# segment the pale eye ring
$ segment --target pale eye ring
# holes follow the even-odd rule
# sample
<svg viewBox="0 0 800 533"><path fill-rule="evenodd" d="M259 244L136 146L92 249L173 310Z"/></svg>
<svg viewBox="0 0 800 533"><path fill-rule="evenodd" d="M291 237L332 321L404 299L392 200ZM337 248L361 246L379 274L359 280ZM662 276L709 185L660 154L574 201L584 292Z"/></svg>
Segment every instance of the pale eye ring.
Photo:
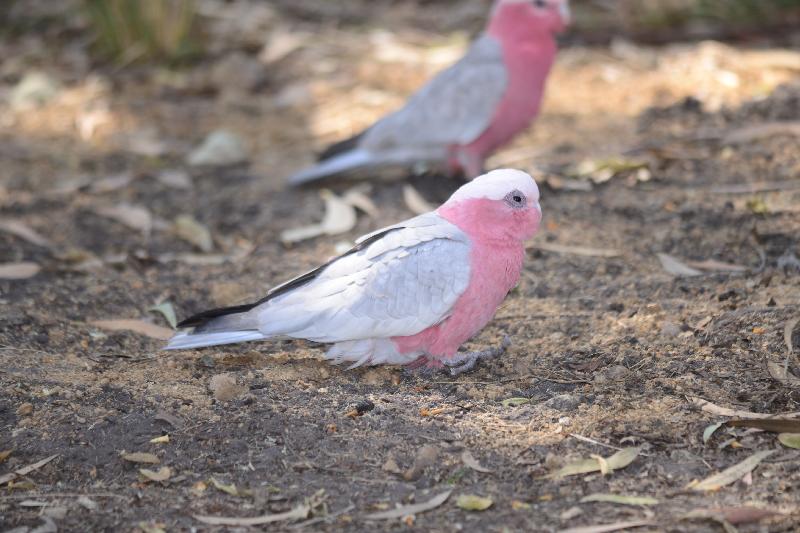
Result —
<svg viewBox="0 0 800 533"><path fill-rule="evenodd" d="M527 200L525 196L520 190L514 190L507 194L504 200L507 204L513 208L520 209L526 207Z"/></svg>

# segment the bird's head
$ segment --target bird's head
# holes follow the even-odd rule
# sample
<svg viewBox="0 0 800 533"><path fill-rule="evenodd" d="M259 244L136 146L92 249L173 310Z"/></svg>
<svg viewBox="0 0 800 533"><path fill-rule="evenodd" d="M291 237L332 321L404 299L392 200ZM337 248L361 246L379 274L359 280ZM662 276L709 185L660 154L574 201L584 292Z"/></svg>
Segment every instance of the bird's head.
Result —
<svg viewBox="0 0 800 533"><path fill-rule="evenodd" d="M489 32L500 37L505 33L517 31L526 31L528 35L537 33L556 34L564 31L570 22L569 0L496 0L493 10L489 27Z"/></svg>
<svg viewBox="0 0 800 533"><path fill-rule="evenodd" d="M525 172L511 169L500 169L485 174L460 187L437 211L444 218L455 224L472 238L489 241L521 242L533 236L538 229L541 219L541 209L539 203L539 190L533 178Z"/></svg>

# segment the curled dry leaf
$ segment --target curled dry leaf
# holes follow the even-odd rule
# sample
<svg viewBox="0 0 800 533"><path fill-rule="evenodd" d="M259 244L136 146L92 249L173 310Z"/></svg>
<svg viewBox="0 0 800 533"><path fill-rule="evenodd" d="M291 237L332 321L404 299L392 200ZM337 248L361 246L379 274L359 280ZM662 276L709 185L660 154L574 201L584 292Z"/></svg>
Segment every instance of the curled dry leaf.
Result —
<svg viewBox="0 0 800 533"><path fill-rule="evenodd" d="M152 444L167 444L171 441L169 435L162 435L162 436L154 438L149 441Z"/></svg>
<svg viewBox="0 0 800 533"><path fill-rule="evenodd" d="M493 500L489 498L475 495L463 494L465 495L459 495L456 501L456 505L463 510L472 511L483 511L489 508L493 505Z"/></svg>
<svg viewBox="0 0 800 533"><path fill-rule="evenodd" d="M800 415L800 412L794 413L788 413L781 415L766 414L732 409L719 406L701 398L695 397L687 396L687 400L692 404L704 411L715 415L753 419L766 419L775 418L779 416L784 416L788 417L793 416Z"/></svg>
<svg viewBox="0 0 800 533"><path fill-rule="evenodd" d="M432 211L436 208L424 199L420 193L410 184L406 184L403 188L403 198L406 205L411 212L417 215L425 214Z"/></svg>
<svg viewBox="0 0 800 533"><path fill-rule="evenodd" d="M621 450L609 457L604 459L598 457L577 461L566 465L554 472L544 477L552 479L556 479L568 476L604 471L610 472L626 467L634 461L641 451L640 447L629 447Z"/></svg>
<svg viewBox="0 0 800 533"><path fill-rule="evenodd" d="M44 237L20 221L8 219L0 219L0 231L8 233L24 240L39 247L47 248L51 246L51 243Z"/></svg>
<svg viewBox="0 0 800 533"><path fill-rule="evenodd" d="M778 122L771 122L762 124L750 125L730 131L725 136L723 140L724 144L742 144L777 136L793 136L800 137L800 122L794 121L782 121Z"/></svg>
<svg viewBox="0 0 800 533"><path fill-rule="evenodd" d="M329 191L324 190L320 193L325 201L325 214L321 223L282 231L280 238L286 244L294 243L324 235L338 235L352 230L355 226L357 219L356 213L353 206Z"/></svg>
<svg viewBox="0 0 800 533"><path fill-rule="evenodd" d="M0 279L7 280L22 280L32 278L41 271L41 267L35 263L29 262L20 262L18 263L10 263L0 264Z"/></svg>
<svg viewBox="0 0 800 533"><path fill-rule="evenodd" d="M7 450L3 451L0 451L0 463L2 463L12 454L13 450Z"/></svg>
<svg viewBox="0 0 800 533"><path fill-rule="evenodd" d="M342 200L354 207L359 209L373 218L377 218L379 214L379 210L371 198L367 195L371 188L370 186L359 185L350 189L343 195Z"/></svg>
<svg viewBox="0 0 800 533"><path fill-rule="evenodd" d="M561 245L552 243L538 242L528 247L528 249L535 249L553 253L568 255L574 255L588 257L602 257L609 258L618 257L622 255L620 251L615 249L610 249L596 248L581 246Z"/></svg>
<svg viewBox="0 0 800 533"><path fill-rule="evenodd" d="M704 271L731 272L746 272L748 269L744 266L733 264L718 261L711 259L713 260L697 261L690 261L686 264L691 268Z"/></svg>
<svg viewBox="0 0 800 533"><path fill-rule="evenodd" d="M789 448L800 449L800 433L782 433L778 435L778 439L781 444Z"/></svg>
<svg viewBox="0 0 800 533"><path fill-rule="evenodd" d="M462 462L468 467L475 471L485 473L489 473L493 471L483 466L479 462L472 454L469 450L465 450L461 456Z"/></svg>
<svg viewBox="0 0 800 533"><path fill-rule="evenodd" d="M716 431L718 429L725 423L720 421L719 423L715 423L710 425L706 427L703 433L703 440L704 444L707 443Z"/></svg>
<svg viewBox="0 0 800 533"><path fill-rule="evenodd" d="M58 457L60 454L54 454L42 460L9 473L0 476L0 485L7 483L16 479L16 478L25 476L49 463Z"/></svg>
<svg viewBox="0 0 800 533"><path fill-rule="evenodd" d="M729 507L702 509L696 509L688 513L681 518L685 519L710 519L733 526L758 522L769 517L781 514L775 511L753 507L745 506L741 507Z"/></svg>
<svg viewBox="0 0 800 533"><path fill-rule="evenodd" d="M702 481L686 488L696 491L712 491L717 490L738 480L748 473L753 471L764 459L775 453L774 449L758 452L741 462L728 468L717 474L711 476Z"/></svg>
<svg viewBox="0 0 800 533"><path fill-rule="evenodd" d="M157 175L157 180L162 184L175 189L180 189L182 190L191 189L193 185L191 178L188 173L182 170L172 169L170 170L165 170Z"/></svg>
<svg viewBox="0 0 800 533"><path fill-rule="evenodd" d="M800 433L800 419L779 419L739 419L727 421L726 425L733 427L753 428L775 433Z"/></svg>
<svg viewBox="0 0 800 533"><path fill-rule="evenodd" d="M212 477L210 480L212 484L215 488L232 496L239 497L240 493L238 489L235 484L225 484L220 482L216 479Z"/></svg>
<svg viewBox="0 0 800 533"><path fill-rule="evenodd" d="M111 176L92 182L89 188L90 192L99 194L111 192L124 188L132 182L134 178L134 175L130 173L123 173Z"/></svg>
<svg viewBox="0 0 800 533"><path fill-rule="evenodd" d="M155 312L161 314L167 321L171 328L175 329L177 325L177 319L175 311L173 305L169 302L162 302L162 303L148 309L148 312Z"/></svg>
<svg viewBox="0 0 800 533"><path fill-rule="evenodd" d="M203 252L208 253L212 251L214 247L213 239L210 230L190 215L179 215L174 222L174 231L180 238L193 245Z"/></svg>
<svg viewBox="0 0 800 533"><path fill-rule="evenodd" d="M602 494L598 493L583 497L580 501L581 503L596 502L613 503L617 504L638 506L657 505L660 501L652 497L632 496L609 494Z"/></svg>
<svg viewBox="0 0 800 533"><path fill-rule="evenodd" d="M250 527L285 521L307 519L311 511L310 505L301 505L287 512L260 516L261 517L247 518L221 517L194 515L195 519L206 524L213 525L236 527Z"/></svg>
<svg viewBox="0 0 800 533"><path fill-rule="evenodd" d="M154 454L142 452L135 452L133 453L125 453L121 454L121 458L129 462L147 464L160 464L160 459L156 456Z"/></svg>
<svg viewBox="0 0 800 533"><path fill-rule="evenodd" d="M689 277L698 276L702 274L698 269L692 268L669 254L659 253L657 256L664 270L670 274L677 277Z"/></svg>
<svg viewBox="0 0 800 533"><path fill-rule="evenodd" d="M561 530L559 533L610 533L627 529L651 526L655 523L649 520L639 520L637 521L628 521L609 524L589 526L578 527Z"/></svg>
<svg viewBox="0 0 800 533"><path fill-rule="evenodd" d="M800 387L800 379L788 372L788 363L779 363L772 361L767 361L767 367L768 371L772 378L785 385L795 388Z"/></svg>
<svg viewBox="0 0 800 533"><path fill-rule="evenodd" d="M139 472L144 478L150 481L159 482L164 482L168 480L172 477L172 470L167 466L161 468L157 471L146 469L140 469Z"/></svg>
<svg viewBox="0 0 800 533"><path fill-rule="evenodd" d="M92 326L111 331L129 331L143 335L158 340L168 340L173 336L174 331L168 328L161 327L151 323L135 319L121 319L119 320L108 320L91 322Z"/></svg>
<svg viewBox="0 0 800 533"><path fill-rule="evenodd" d="M367 520L385 520L402 518L409 515L415 515L435 509L445 503L451 494L453 490L448 490L434 497L428 501L420 503L404 506L400 506L394 509L376 513L368 514L363 517Z"/></svg>
<svg viewBox="0 0 800 533"><path fill-rule="evenodd" d="M153 224L153 219L151 213L144 207L122 203L115 206L108 206L100 207L96 209L97 214L116 221L132 229L140 231L146 235L151 232Z"/></svg>
<svg viewBox="0 0 800 533"><path fill-rule="evenodd" d="M522 405L527 404L531 402L530 398L518 397L513 397L504 400L500 403L505 407L509 407Z"/></svg>

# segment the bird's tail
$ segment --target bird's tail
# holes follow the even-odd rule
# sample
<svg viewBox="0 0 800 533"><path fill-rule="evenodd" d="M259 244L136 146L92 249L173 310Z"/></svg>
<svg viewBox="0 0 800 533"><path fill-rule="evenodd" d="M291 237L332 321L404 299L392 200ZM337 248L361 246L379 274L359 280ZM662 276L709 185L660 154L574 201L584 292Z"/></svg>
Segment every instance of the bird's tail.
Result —
<svg viewBox="0 0 800 533"><path fill-rule="evenodd" d="M297 173L288 178L289 184L295 186L314 181L339 175L354 171L374 164L374 158L368 151L361 149L356 149L336 155L328 159L323 160L316 165L308 168Z"/></svg>
<svg viewBox="0 0 800 533"><path fill-rule="evenodd" d="M257 318L249 311L252 306L239 306L230 308L207 311L181 322L178 327L193 327L192 330L179 332L170 339L164 350L182 350L260 340L268 338L258 330Z"/></svg>

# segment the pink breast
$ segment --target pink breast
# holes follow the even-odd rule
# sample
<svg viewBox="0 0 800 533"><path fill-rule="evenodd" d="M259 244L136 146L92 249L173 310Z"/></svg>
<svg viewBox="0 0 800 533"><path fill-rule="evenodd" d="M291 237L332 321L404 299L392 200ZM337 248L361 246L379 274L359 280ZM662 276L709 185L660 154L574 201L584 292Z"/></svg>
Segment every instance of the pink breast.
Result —
<svg viewBox="0 0 800 533"><path fill-rule="evenodd" d="M392 339L400 353L423 351L436 358L451 358L460 346L483 328L493 317L497 309L509 292L518 282L523 264L524 248L520 241L506 238L506 233L499 227L496 236L491 233L478 217L471 216L461 205L449 210L443 207L438 211L442 216L457 225L469 235L475 237L472 242L470 283L454 305L451 315L446 320L415 335L406 337L396 337Z"/></svg>
<svg viewBox="0 0 800 533"><path fill-rule="evenodd" d="M492 119L490 126L478 139L458 150L463 153L462 160L483 162L495 150L508 142L516 135L528 127L539 113L547 78L556 54L556 45L551 37L530 42L504 44L504 57L509 73L509 84L506 92Z"/></svg>

